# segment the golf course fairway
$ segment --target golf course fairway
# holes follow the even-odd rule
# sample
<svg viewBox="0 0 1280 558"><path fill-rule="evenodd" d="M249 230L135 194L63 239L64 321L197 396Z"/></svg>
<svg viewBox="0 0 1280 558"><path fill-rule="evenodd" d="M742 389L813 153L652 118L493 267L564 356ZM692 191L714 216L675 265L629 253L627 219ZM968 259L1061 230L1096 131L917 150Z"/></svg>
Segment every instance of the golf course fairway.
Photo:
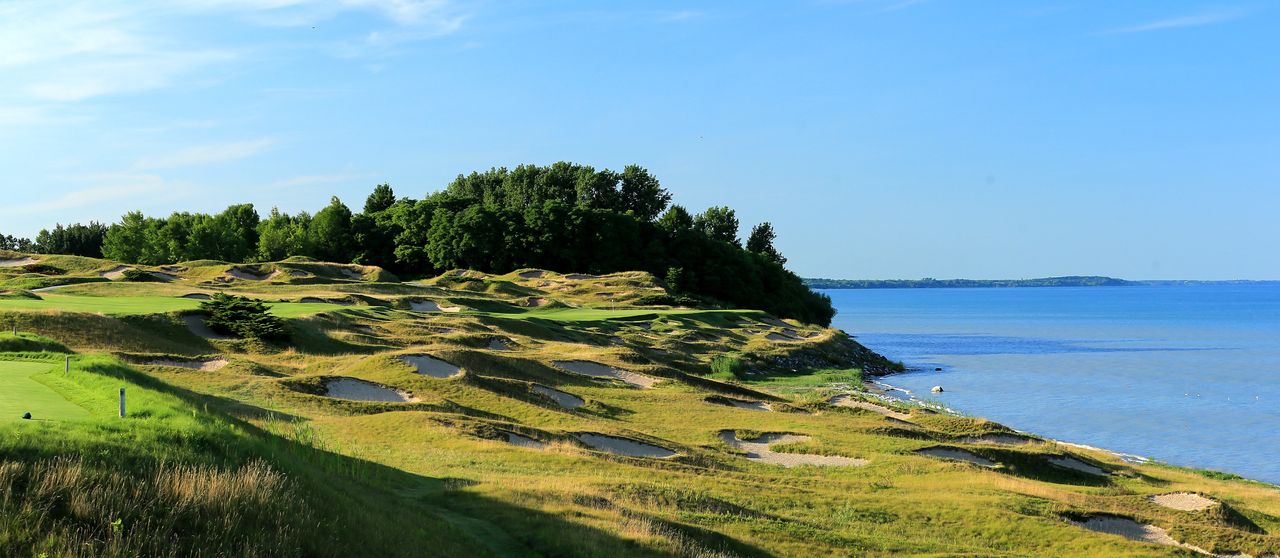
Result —
<svg viewBox="0 0 1280 558"><path fill-rule="evenodd" d="M37 362L0 360L0 420L21 420L23 413L30 412L35 420L76 420L89 418L89 412L65 399L52 389L33 378L35 374L53 369L55 365L48 362Z"/></svg>

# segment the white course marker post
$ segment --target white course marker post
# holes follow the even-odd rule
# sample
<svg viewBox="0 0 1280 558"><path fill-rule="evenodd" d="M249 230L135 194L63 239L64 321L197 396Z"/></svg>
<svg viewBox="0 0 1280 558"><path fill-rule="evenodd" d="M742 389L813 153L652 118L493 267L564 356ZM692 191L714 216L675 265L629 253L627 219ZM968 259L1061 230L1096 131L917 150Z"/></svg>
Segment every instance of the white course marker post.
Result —
<svg viewBox="0 0 1280 558"><path fill-rule="evenodd" d="M124 418L126 414L126 395L125 388L122 386L119 390L119 414L120 418Z"/></svg>
<svg viewBox="0 0 1280 558"><path fill-rule="evenodd" d="M66 356L65 361L64 376L68 376L69 378L70 364L70 355Z"/></svg>

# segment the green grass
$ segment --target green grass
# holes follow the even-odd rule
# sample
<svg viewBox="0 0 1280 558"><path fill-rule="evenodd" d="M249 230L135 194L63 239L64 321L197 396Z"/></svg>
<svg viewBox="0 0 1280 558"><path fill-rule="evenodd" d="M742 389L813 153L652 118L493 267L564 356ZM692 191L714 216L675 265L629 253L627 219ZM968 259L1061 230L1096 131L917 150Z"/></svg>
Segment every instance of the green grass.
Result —
<svg viewBox="0 0 1280 558"><path fill-rule="evenodd" d="M859 386L862 382L862 375L859 369L845 369L821 368L800 370L795 372L779 372L770 374L753 376L749 375L744 377L744 383L756 387L792 394L835 386Z"/></svg>
<svg viewBox="0 0 1280 558"><path fill-rule="evenodd" d="M11 352L59 352L64 353L69 352L68 348L60 343L51 339L25 332L19 332L16 336L6 332L0 331L0 353Z"/></svg>
<svg viewBox="0 0 1280 558"><path fill-rule="evenodd" d="M47 293L42 293L42 300L22 299L0 299L0 311L50 311L94 313L118 316L153 314L195 310L199 308L199 300L167 296L93 296ZM297 317L346 308L342 305L325 303L273 302L268 304L274 314L283 318Z"/></svg>
<svg viewBox="0 0 1280 558"><path fill-rule="evenodd" d="M41 382L39 376L47 376L50 371L61 368L48 361L30 361L0 360L0 420L20 420L23 413L30 412L35 420L80 420L88 417L89 413L83 408L69 401L45 384Z"/></svg>
<svg viewBox="0 0 1280 558"><path fill-rule="evenodd" d="M1169 529L1177 539L1219 552L1238 550L1256 555L1280 550L1280 493L1274 487L1168 466L1127 464L1108 454L1045 444L1004 447L966 443L965 437L1006 430L981 419L915 412L907 425L867 411L825 406L826 396L861 382L855 344L835 330L771 320L761 312L634 306L614 301L643 299L661 291L645 273L570 281L551 273L547 285L515 275L427 281L428 285L350 281L319 266L313 276L292 284L220 283L217 290L269 300L353 296L369 305L278 304L295 334L289 343L208 342L191 335L172 312L194 309L199 302L176 298L195 289L177 284L94 284L39 294L75 297L80 308L0 306L27 332L2 347L25 352L5 359L41 363L31 378L90 415L78 421L0 421L0 556L197 554L212 556L686 556L1168 556L1173 550L1082 530L1063 518L1100 513L1119 514ZM719 440L719 431L793 433L810 438L773 449L868 459L867 467L781 467L751 461ZM341 400L320 395L325 378L355 377L410 392L416 403L377 403ZM584 431L633 438L677 451L670 460L627 458L593 451L574 441ZM665 380L651 390L570 375L553 365L556 360L586 360ZM1231 513L1189 514L1152 505L1145 496L1174 491L1199 492L1229 503ZM216 371L124 364L107 353L144 363L147 355L220 356L230 363ZM463 367L462 376L444 380L416 374L398 356L428 354ZM918 455L917 450L938 445L963 447L1001 464L992 470ZM1051 467L1045 457L1069 452L1117 471L1111 478L1093 478ZM420 313L402 309L422 297L471 309L456 313ZM567 392L585 401L572 412L537 393L534 383ZM186 286L223 276L224 264L192 263ZM507 432L545 442L541 451L507 444ZM44 350L76 350L72 375L61 375L62 354L40 354ZM116 389L129 389L129 417L115 417ZM773 412L731 406L731 399L770 402ZM766 334L793 328L802 339L774 343ZM553 300L553 307L525 309L518 304L533 296Z"/></svg>

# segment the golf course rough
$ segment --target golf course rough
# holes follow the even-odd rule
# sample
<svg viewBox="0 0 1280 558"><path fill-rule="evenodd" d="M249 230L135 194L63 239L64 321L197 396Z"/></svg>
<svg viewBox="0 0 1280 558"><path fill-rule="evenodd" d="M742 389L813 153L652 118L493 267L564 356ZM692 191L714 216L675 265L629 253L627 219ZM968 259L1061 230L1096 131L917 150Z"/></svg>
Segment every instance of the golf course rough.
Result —
<svg viewBox="0 0 1280 558"><path fill-rule="evenodd" d="M891 365L840 331L739 309L660 305L665 289L646 272L594 275L522 270L503 275L463 271L405 283L370 265L357 280L341 266L301 260L240 267L260 279L229 276L230 264L201 260L167 268L133 267L176 275L174 281L111 281L97 274L120 263L40 254L38 261L68 272L36 281L13 267L0 269L0 283L19 280L33 296L0 298L0 311L23 331L0 357L0 512L16 521L0 521L0 555L419 556L879 556L936 555L1154 556L1172 549L1126 538L1095 517L1123 517L1162 530L1181 547L1263 556L1280 553L1280 500L1272 487L1173 467L1130 463L1104 452L1015 437L1003 425L881 400L866 393L862 380ZM287 324L288 340L264 342L214 338L200 328L199 297L213 292L259 299ZM130 414L117 417L117 393L127 389ZM713 370L727 359L740 364L735 375ZM70 509L64 494L95 494ZM130 498L115 499L103 487L120 487ZM73 360L71 375L61 371L68 350ZM30 286L67 282L51 292Z"/></svg>

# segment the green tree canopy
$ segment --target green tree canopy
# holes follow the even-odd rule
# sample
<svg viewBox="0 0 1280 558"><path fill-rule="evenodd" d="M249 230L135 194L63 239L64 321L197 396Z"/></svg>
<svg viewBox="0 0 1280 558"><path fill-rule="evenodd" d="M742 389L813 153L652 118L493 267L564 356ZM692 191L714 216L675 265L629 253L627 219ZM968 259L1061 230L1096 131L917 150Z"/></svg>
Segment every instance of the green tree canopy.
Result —
<svg viewBox="0 0 1280 558"><path fill-rule="evenodd" d="M606 273L642 269L666 280L674 291L826 325L834 314L828 299L808 289L799 278L782 266L786 261L773 245L776 234L768 222L756 226L742 249L737 218L731 207L715 206L694 217L682 206L670 204L671 196L647 170L631 164L620 173L562 161L548 166L524 165L459 175L447 187L420 200L398 199L387 184L376 185L361 214L355 214L336 197L314 216L302 212L292 216L275 209L261 220L251 204L233 205L217 215L179 213L157 220L132 211L104 232L103 255L128 263L159 264L198 259L217 259L235 262L278 261L295 255L336 262L377 265L403 275L426 275L460 267L500 274L527 266L566 272Z"/></svg>
<svg viewBox="0 0 1280 558"><path fill-rule="evenodd" d="M695 222L693 217L683 206L677 205L672 205L662 216L658 221L658 226L662 229L673 235L686 233L694 230Z"/></svg>
<svg viewBox="0 0 1280 558"><path fill-rule="evenodd" d="M335 196L330 199L330 204L314 216L308 229L308 241L314 252L314 257L327 261L350 262L355 254L355 244L352 229L352 211Z"/></svg>
<svg viewBox="0 0 1280 558"><path fill-rule="evenodd" d="M119 223L112 225L105 235L102 249L104 257L126 263L140 263L148 238L148 230L151 226L151 221L141 211L134 211L125 214Z"/></svg>
<svg viewBox="0 0 1280 558"><path fill-rule="evenodd" d="M378 213L388 209L397 201L394 192L389 184L384 183L376 186L371 194L366 200L363 213L368 214Z"/></svg>
<svg viewBox="0 0 1280 558"><path fill-rule="evenodd" d="M637 165L627 165L621 175L621 184L619 193L622 211L633 211L636 217L646 222L653 221L666 209L671 199L671 194L661 186L658 180L645 169Z"/></svg>
<svg viewBox="0 0 1280 558"><path fill-rule="evenodd" d="M108 227L100 222L92 221L86 225L78 223L70 224L65 227L60 223L50 230L41 230L36 237L34 243L28 241L24 243L15 238L11 243L14 247L9 249L17 249L25 247L22 251L33 251L38 253L55 254L65 254L99 258L103 256L102 247Z"/></svg>
<svg viewBox="0 0 1280 558"><path fill-rule="evenodd" d="M764 222L753 227L748 239L746 247L748 251L762 256L771 261L780 265L784 265L787 260L774 246L774 242L776 234L770 222Z"/></svg>
<svg viewBox="0 0 1280 558"><path fill-rule="evenodd" d="M740 246L740 241L738 237L739 223L734 211L726 206L714 206L694 218L694 228L698 230L711 239L729 243Z"/></svg>
<svg viewBox="0 0 1280 558"><path fill-rule="evenodd" d="M264 340L276 340L288 337L283 320L271 314L266 304L258 300L221 293L216 293L209 300L201 302L200 307L208 315L204 321L213 330L221 333L234 335L242 338Z"/></svg>

